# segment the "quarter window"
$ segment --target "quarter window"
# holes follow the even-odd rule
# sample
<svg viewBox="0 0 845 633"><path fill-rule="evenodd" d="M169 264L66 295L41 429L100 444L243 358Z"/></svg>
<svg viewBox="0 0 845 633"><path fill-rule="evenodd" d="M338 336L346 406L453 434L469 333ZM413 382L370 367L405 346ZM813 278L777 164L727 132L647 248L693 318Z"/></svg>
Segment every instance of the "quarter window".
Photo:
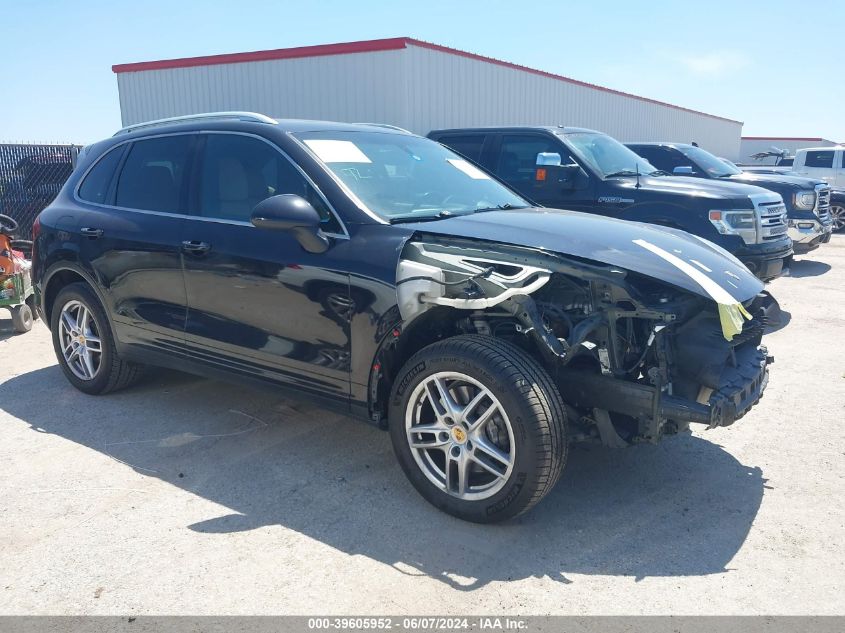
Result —
<svg viewBox="0 0 845 633"><path fill-rule="evenodd" d="M806 154L805 163L805 167L828 168L833 168L834 151L808 151Z"/></svg>
<svg viewBox="0 0 845 633"><path fill-rule="evenodd" d="M482 152L485 136L476 134L477 135L452 135L443 137L438 140L449 147L457 153L477 163L481 163Z"/></svg>
<svg viewBox="0 0 845 633"><path fill-rule="evenodd" d="M198 214L205 217L244 221L249 221L254 207L263 200L274 195L295 194L307 200L317 211L324 223L324 230L330 232L341 230L338 222L322 198L302 174L290 161L271 145L257 138L234 134L207 134L201 169Z"/></svg>
<svg viewBox="0 0 845 633"><path fill-rule="evenodd" d="M99 159L83 180L79 190L79 197L86 201L101 204L107 204L111 185L115 171L126 147L122 145L109 151Z"/></svg>
<svg viewBox="0 0 845 633"><path fill-rule="evenodd" d="M181 212L184 208L184 184L193 135L173 135L137 141L133 143L119 177L115 197L115 204L120 207L165 212Z"/></svg>

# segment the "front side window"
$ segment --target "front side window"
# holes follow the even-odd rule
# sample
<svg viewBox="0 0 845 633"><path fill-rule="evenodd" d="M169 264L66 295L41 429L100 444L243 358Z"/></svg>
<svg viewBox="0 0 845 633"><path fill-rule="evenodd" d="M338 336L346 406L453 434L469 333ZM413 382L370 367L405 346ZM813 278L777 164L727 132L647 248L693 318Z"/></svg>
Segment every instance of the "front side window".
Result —
<svg viewBox="0 0 845 633"><path fill-rule="evenodd" d="M638 174L650 174L657 171L653 165L616 140L604 134L592 132L565 132L564 135L579 157L603 178L622 176L634 176Z"/></svg>
<svg viewBox="0 0 845 633"><path fill-rule="evenodd" d="M249 221L254 207L263 200L274 195L295 194L307 200L317 211L324 223L324 231L337 231L341 227L321 197L294 165L273 146L257 138L235 134L208 134L206 138L200 173L198 212L201 216L228 220Z"/></svg>
<svg viewBox="0 0 845 633"><path fill-rule="evenodd" d="M125 150L126 146L122 145L112 149L99 159L85 177L79 189L79 194L80 199L90 202L101 204L107 204L109 194L115 171Z"/></svg>
<svg viewBox="0 0 845 633"><path fill-rule="evenodd" d="M456 215L494 208L528 207L529 203L457 154L436 142L415 136L390 132L360 132L329 131L300 133L297 137L312 153L342 184L359 205L387 220L395 221Z"/></svg>
<svg viewBox="0 0 845 633"><path fill-rule="evenodd" d="M561 143L557 142L552 138L543 137L538 135L505 135L502 141L497 162L496 174L505 181L518 187L522 184L534 184L537 166L537 154L542 153L556 153L561 155L561 164L568 164L572 162Z"/></svg>
<svg viewBox="0 0 845 633"><path fill-rule="evenodd" d="M805 167L826 168L833 168L834 151L829 150L827 151L806 151Z"/></svg>
<svg viewBox="0 0 845 633"><path fill-rule="evenodd" d="M185 134L159 137L137 141L132 144L118 179L115 196L116 206L134 209L176 213L184 210L184 186L187 176L187 166L194 136Z"/></svg>
<svg viewBox="0 0 845 633"><path fill-rule="evenodd" d="M697 147L691 146L682 148L683 155L687 157L688 163L691 162L708 175L713 178L723 178L728 176L742 174L741 170L731 165L707 151Z"/></svg>

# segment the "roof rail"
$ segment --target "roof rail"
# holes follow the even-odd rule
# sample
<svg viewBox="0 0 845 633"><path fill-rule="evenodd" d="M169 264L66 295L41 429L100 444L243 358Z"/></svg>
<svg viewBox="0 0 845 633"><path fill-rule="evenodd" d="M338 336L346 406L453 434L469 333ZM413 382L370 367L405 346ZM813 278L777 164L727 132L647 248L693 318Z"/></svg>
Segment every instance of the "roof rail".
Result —
<svg viewBox="0 0 845 633"><path fill-rule="evenodd" d="M380 123L360 122L353 125L367 125L385 128L403 132L409 134L413 134L409 130L402 128L398 126L388 124Z"/></svg>
<svg viewBox="0 0 845 633"><path fill-rule="evenodd" d="M263 114L251 112L239 111L226 111L222 112L203 113L165 118L126 126L117 131L114 136L121 134L128 133L144 128L153 127L175 123L205 120L224 119L232 119L269 124L277 124L276 120Z"/></svg>

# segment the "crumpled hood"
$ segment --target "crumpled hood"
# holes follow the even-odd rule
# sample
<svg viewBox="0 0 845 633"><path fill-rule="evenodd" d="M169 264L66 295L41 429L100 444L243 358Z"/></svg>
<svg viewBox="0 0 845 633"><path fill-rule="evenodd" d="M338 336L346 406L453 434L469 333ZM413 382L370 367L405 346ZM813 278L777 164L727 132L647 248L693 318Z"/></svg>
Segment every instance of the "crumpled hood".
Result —
<svg viewBox="0 0 845 633"><path fill-rule="evenodd" d="M663 194L676 192L688 196L694 196L702 198L722 200L732 200L745 199L747 208L752 208L752 204L748 200L748 196L764 193L760 187L731 181L710 180L702 178L679 176L664 176L658 177L640 176L638 189L636 177L627 177L615 179L619 189L629 189L634 193L639 192L640 197L647 192L663 193Z"/></svg>
<svg viewBox="0 0 845 633"><path fill-rule="evenodd" d="M706 240L678 230L573 211L542 208L521 209L484 212L432 221L403 224L416 232L504 243L578 257L640 273L713 300L712 281L739 302L750 300L763 289L763 284L740 262L726 251Z"/></svg>
<svg viewBox="0 0 845 633"><path fill-rule="evenodd" d="M814 189L816 185L822 184L826 184L824 181L796 175L778 174L772 174L749 172L745 172L723 179L727 182L737 182L764 187L775 186L779 186L784 189L801 190L809 190Z"/></svg>

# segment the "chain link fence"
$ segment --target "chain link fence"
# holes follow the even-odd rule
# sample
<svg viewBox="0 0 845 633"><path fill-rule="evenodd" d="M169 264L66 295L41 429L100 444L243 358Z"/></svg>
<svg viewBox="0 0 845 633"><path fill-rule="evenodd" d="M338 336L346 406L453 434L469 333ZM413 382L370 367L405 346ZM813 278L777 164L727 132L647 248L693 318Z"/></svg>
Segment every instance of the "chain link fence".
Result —
<svg viewBox="0 0 845 633"><path fill-rule="evenodd" d="M0 214L11 216L18 224L17 237L23 239L31 239L32 225L36 216L54 199L69 176L80 146L69 145L0 144Z"/></svg>

